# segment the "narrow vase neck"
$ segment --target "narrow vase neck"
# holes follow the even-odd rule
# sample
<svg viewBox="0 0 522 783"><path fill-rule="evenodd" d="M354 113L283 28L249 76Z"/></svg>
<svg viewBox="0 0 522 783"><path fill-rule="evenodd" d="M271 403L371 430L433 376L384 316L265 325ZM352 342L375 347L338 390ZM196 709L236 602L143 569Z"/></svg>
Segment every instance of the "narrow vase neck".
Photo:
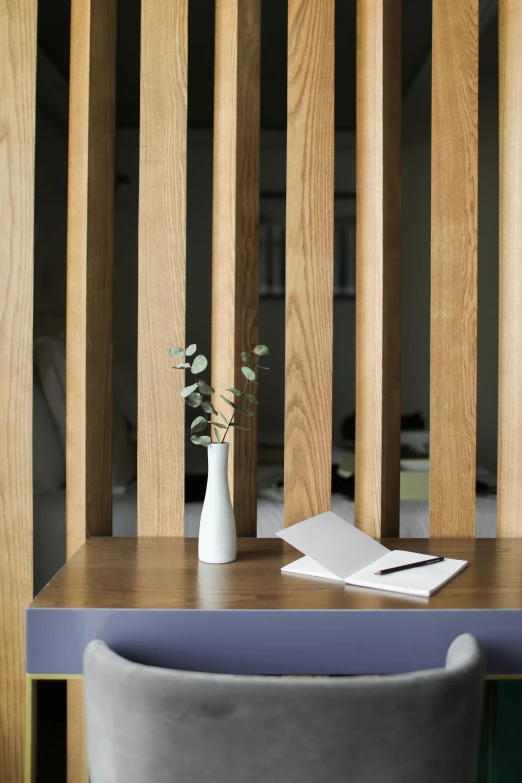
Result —
<svg viewBox="0 0 522 783"><path fill-rule="evenodd" d="M223 470L226 472L228 466L229 444L225 443L226 444L212 444L207 447L208 459L209 474L214 471L219 472Z"/></svg>

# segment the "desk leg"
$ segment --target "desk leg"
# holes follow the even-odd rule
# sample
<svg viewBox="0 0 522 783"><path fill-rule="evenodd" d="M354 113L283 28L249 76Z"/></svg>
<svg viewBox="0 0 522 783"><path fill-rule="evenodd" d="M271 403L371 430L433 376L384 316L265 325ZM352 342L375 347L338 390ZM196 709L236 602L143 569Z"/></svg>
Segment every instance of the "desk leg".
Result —
<svg viewBox="0 0 522 783"><path fill-rule="evenodd" d="M84 701L83 680L79 679L68 680L67 687L67 783L89 783L88 762L87 758L85 712Z"/></svg>
<svg viewBox="0 0 522 783"><path fill-rule="evenodd" d="M36 738L37 716L37 680L26 674L26 708L25 757L25 783L36 783Z"/></svg>

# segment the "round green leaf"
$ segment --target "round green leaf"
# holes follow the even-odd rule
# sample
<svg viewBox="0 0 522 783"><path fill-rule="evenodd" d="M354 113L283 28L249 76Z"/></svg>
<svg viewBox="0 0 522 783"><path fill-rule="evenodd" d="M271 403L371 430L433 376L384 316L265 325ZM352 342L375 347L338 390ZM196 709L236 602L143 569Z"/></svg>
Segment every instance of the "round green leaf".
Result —
<svg viewBox="0 0 522 783"><path fill-rule="evenodd" d="M185 398L187 397L193 392L197 389L197 383L188 386L181 390L180 395Z"/></svg>
<svg viewBox="0 0 522 783"><path fill-rule="evenodd" d="M217 412L211 402L206 401L201 403L201 406L203 410L207 413L211 413L217 416Z"/></svg>
<svg viewBox="0 0 522 783"><path fill-rule="evenodd" d="M253 364L248 355L246 352L241 352L241 357L244 363L251 369L253 369Z"/></svg>
<svg viewBox="0 0 522 783"><path fill-rule="evenodd" d="M197 347L196 344L191 344L186 348L185 353L186 356L192 356L195 352Z"/></svg>
<svg viewBox="0 0 522 783"><path fill-rule="evenodd" d="M207 419L203 416L199 416L195 419L194 419L191 425L191 432L195 433L203 430L207 428L208 424Z"/></svg>
<svg viewBox="0 0 522 783"><path fill-rule="evenodd" d="M244 431L248 431L248 428L235 422L232 422L231 425L233 427L240 430Z"/></svg>
<svg viewBox="0 0 522 783"><path fill-rule="evenodd" d="M254 404L259 405L259 403L255 396L254 395L249 393L245 393L244 396L247 400Z"/></svg>
<svg viewBox="0 0 522 783"><path fill-rule="evenodd" d="M215 389L208 385L204 380L200 379L198 381L198 385L199 389L202 394L211 395L215 393Z"/></svg>
<svg viewBox="0 0 522 783"><path fill-rule="evenodd" d="M171 358L176 358L183 355L184 353L183 349L180 347L173 347L169 350L169 354Z"/></svg>
<svg viewBox="0 0 522 783"><path fill-rule="evenodd" d="M196 356L193 362L191 368L191 373L196 374L203 372L206 368L208 364L208 360L204 355L200 354L201 355Z"/></svg>
<svg viewBox="0 0 522 783"><path fill-rule="evenodd" d="M190 364L188 363L182 363L177 365L173 368L178 369L186 369L190 367Z"/></svg>
<svg viewBox="0 0 522 783"><path fill-rule="evenodd" d="M269 350L267 346L265 345L257 345L253 350L253 352L259 356L264 356L268 354Z"/></svg>
<svg viewBox="0 0 522 783"><path fill-rule="evenodd" d="M239 390L234 388L229 388L225 390L228 391L232 393L236 396L237 396L241 397L243 394L244 393Z"/></svg>
<svg viewBox="0 0 522 783"><path fill-rule="evenodd" d="M232 402L222 395L219 396L230 406L230 407L235 408L235 406Z"/></svg>
<svg viewBox="0 0 522 783"><path fill-rule="evenodd" d="M202 405L202 395L198 392L194 392L185 397L185 402L191 407L196 408Z"/></svg>
<svg viewBox="0 0 522 783"><path fill-rule="evenodd" d="M241 370L243 374L247 379L251 381L255 381L255 374L251 368L245 366L241 368Z"/></svg>
<svg viewBox="0 0 522 783"><path fill-rule="evenodd" d="M197 445L203 446L206 447L211 444L211 438L208 436L204 436L192 435L191 437L191 441Z"/></svg>

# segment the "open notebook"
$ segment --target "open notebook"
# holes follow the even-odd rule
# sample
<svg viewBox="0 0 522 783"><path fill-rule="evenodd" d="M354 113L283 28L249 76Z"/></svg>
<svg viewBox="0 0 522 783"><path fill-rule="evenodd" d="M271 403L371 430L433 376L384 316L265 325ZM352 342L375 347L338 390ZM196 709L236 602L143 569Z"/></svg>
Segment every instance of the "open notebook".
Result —
<svg viewBox="0 0 522 783"><path fill-rule="evenodd" d="M283 567L282 572L331 579L352 585L427 597L431 595L467 566L467 561L446 558L444 561L428 566L382 575L375 575L379 570L433 558L434 554L426 555L399 550L390 550L332 512L325 512L281 531L276 534L301 552L306 556Z"/></svg>

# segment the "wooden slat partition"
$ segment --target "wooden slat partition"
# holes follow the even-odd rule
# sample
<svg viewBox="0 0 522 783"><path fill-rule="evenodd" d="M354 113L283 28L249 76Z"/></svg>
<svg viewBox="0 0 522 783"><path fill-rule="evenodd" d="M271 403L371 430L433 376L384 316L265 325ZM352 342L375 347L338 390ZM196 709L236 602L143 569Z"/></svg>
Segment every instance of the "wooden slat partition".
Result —
<svg viewBox="0 0 522 783"><path fill-rule="evenodd" d="M67 558L71 557L90 535L110 535L112 531L112 324L114 237L114 171L116 0L73 0L71 11L71 54L70 87L67 270L67 490Z"/></svg>
<svg viewBox="0 0 522 783"><path fill-rule="evenodd" d="M0 242L0 463L0 689L0 778L3 782L23 780L25 724L25 631L24 612L33 592L32 553L32 371L33 271L34 171L37 0L0 0L0 223L2 236Z"/></svg>
<svg viewBox="0 0 522 783"><path fill-rule="evenodd" d="M259 273L259 138L260 116L260 0L216 0L215 54L213 216L212 300L212 385L220 392L229 387L243 388L245 379L241 372L241 352L258 344ZM255 536L257 509L257 416L248 421L249 433L229 431L229 482L238 536Z"/></svg>
<svg viewBox="0 0 522 783"><path fill-rule="evenodd" d="M185 344L186 248L186 189L188 0L142 0L141 35L141 81L139 241L138 363L138 535L143 536L184 536L184 406L178 393L185 384L184 373L172 371L168 351L171 346Z"/></svg>
<svg viewBox="0 0 522 783"><path fill-rule="evenodd" d="M286 526L330 509L331 502L332 416L333 267L334 122L334 0L288 0L288 92L286 226L286 356L284 514Z"/></svg>
<svg viewBox="0 0 522 783"><path fill-rule="evenodd" d="M475 531L476 429L477 239L478 161L478 0L433 0L432 203L431 342L430 534L435 537L473 537Z"/></svg>
<svg viewBox="0 0 522 783"><path fill-rule="evenodd" d="M522 4L517 0L499 0L499 74L500 214L500 264L499 287L500 296L499 347L499 400L497 536L518 537L522 534L522 314L521 308L522 296L522 179L520 172L522 157L522 55L520 45L522 33Z"/></svg>
<svg viewBox="0 0 522 783"><path fill-rule="evenodd" d="M114 177L116 17L116 0L71 0L71 49L69 123L69 167L68 190L66 396L67 406L66 447L66 553L69 559L90 535L112 535L112 362L113 356L112 329L114 239ZM68 683L67 764L67 783L85 781L86 757L82 691L78 683Z"/></svg>
<svg viewBox="0 0 522 783"><path fill-rule="evenodd" d="M357 0L357 109L356 164L357 217L356 384L356 427L355 520L358 527L374 537L399 536L401 388L401 31L401 0Z"/></svg>

